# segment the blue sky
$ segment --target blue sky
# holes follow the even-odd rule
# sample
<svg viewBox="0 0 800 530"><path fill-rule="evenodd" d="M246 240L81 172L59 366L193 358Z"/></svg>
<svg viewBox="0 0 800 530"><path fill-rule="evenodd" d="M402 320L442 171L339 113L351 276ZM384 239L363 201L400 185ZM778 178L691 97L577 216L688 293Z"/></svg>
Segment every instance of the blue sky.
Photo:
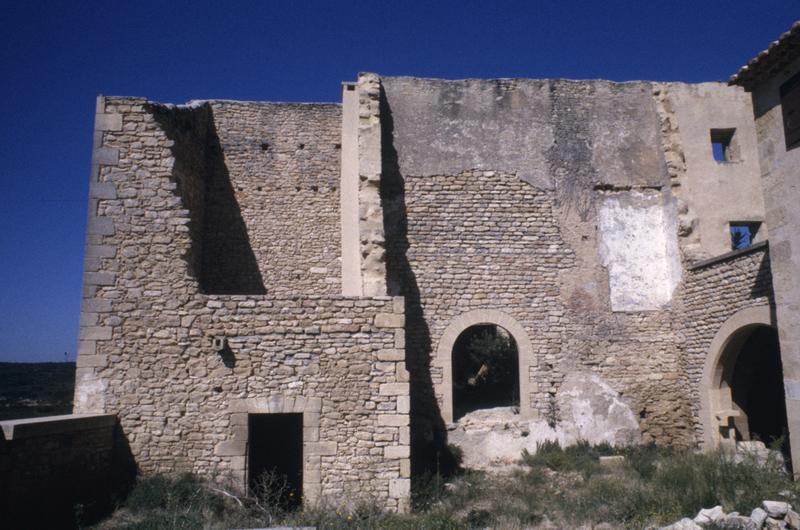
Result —
<svg viewBox="0 0 800 530"><path fill-rule="evenodd" d="M724 80L800 17L800 3L794 0L595 1L375 2L206 2L135 1L27 2L2 2L0 17L0 280L0 361L57 361L74 357L77 338L94 99L97 94L143 96L157 101L177 103L210 98L280 101L339 101L340 81L354 79L358 71L445 78L496 77L637 79L695 81Z"/></svg>

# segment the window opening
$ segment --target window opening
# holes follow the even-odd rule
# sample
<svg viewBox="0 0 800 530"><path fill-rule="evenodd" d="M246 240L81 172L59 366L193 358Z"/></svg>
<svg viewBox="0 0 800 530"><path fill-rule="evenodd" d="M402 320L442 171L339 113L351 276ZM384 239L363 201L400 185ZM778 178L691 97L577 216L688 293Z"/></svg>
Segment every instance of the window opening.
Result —
<svg viewBox="0 0 800 530"><path fill-rule="evenodd" d="M738 150L734 138L736 128L729 128L727 129L710 129L710 136L713 156L716 161L722 163L733 162L738 161Z"/></svg>
<svg viewBox="0 0 800 530"><path fill-rule="evenodd" d="M760 223L756 222L732 222L728 225L730 226L731 248L733 250L739 250L749 247L754 243Z"/></svg>

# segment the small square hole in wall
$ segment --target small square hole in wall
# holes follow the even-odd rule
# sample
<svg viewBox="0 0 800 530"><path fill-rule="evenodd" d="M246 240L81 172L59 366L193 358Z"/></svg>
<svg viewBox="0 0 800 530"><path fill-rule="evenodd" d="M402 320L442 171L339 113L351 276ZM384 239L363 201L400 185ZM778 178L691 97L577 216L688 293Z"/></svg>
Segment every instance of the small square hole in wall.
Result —
<svg viewBox="0 0 800 530"><path fill-rule="evenodd" d="M731 250L740 250L751 246L755 241L757 232L761 223L758 222L730 222Z"/></svg>
<svg viewBox="0 0 800 530"><path fill-rule="evenodd" d="M717 162L724 163L738 161L738 149L735 140L735 128L727 129L711 129L710 134L713 156Z"/></svg>

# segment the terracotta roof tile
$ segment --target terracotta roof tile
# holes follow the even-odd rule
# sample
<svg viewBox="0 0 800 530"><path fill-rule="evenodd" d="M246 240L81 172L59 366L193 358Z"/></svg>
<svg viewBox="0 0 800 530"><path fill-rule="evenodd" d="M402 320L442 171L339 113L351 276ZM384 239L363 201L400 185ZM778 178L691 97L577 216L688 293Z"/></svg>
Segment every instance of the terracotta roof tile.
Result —
<svg viewBox="0 0 800 530"><path fill-rule="evenodd" d="M796 21L788 31L784 33L766 49L761 52L742 67L727 81L731 85L740 85L749 91L763 79L775 73L785 66L790 62L800 56L800 21Z"/></svg>

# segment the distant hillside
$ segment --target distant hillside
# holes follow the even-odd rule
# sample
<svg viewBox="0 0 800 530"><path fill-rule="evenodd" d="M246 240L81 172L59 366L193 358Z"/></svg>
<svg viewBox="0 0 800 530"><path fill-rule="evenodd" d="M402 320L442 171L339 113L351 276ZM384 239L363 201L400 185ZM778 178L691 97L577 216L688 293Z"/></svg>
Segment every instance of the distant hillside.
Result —
<svg viewBox="0 0 800 530"><path fill-rule="evenodd" d="M71 413L75 378L75 363L0 363L0 420L66 414Z"/></svg>

